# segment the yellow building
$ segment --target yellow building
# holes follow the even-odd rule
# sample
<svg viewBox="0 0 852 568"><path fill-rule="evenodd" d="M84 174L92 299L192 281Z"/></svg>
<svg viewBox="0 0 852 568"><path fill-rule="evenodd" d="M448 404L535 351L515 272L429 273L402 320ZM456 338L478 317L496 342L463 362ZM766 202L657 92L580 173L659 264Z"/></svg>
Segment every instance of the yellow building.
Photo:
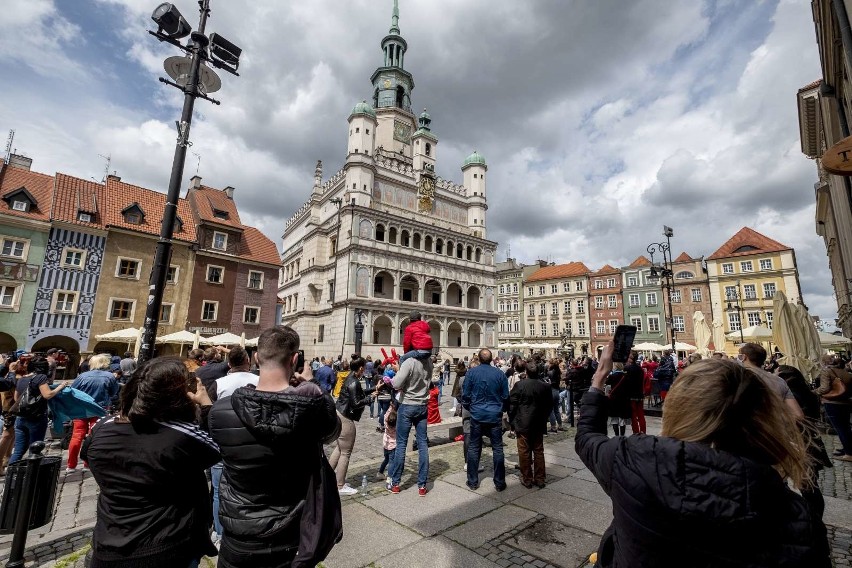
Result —
<svg viewBox="0 0 852 568"><path fill-rule="evenodd" d="M773 324L772 298L777 291L783 291L790 302L801 302L801 295L794 249L746 227L744 227L706 259L712 311L716 318L721 320L726 334L752 326L761 324L771 329ZM729 354L735 354L741 339L725 342L724 351Z"/></svg>

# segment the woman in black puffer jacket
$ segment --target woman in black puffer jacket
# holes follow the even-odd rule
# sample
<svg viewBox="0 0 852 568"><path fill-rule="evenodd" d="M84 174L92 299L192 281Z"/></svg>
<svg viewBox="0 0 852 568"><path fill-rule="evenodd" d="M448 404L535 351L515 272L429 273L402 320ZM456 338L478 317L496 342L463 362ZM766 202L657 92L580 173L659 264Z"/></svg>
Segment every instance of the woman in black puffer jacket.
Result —
<svg viewBox="0 0 852 568"><path fill-rule="evenodd" d="M365 359L357 358L350 363L350 373L344 381L336 404L338 415L342 426L340 434L337 440L337 446L329 458L329 462L335 471L339 491L341 495L354 495L358 490L350 486L345 481L351 454L354 447L356 432L355 422L359 421L370 395L374 389L370 388L365 392L361 385L361 379L365 366Z"/></svg>
<svg viewBox="0 0 852 568"><path fill-rule="evenodd" d="M658 568L807 567L819 566L815 533L805 500L787 487L787 478L798 488L807 485L810 476L805 442L793 416L758 375L731 361L703 360L689 366L670 390L664 409L662 436L606 437L607 398L601 389L612 367L612 341L602 354L590 391L584 396L575 444L577 453L611 498L614 517L599 546L598 564L600 568L645 566Z"/></svg>

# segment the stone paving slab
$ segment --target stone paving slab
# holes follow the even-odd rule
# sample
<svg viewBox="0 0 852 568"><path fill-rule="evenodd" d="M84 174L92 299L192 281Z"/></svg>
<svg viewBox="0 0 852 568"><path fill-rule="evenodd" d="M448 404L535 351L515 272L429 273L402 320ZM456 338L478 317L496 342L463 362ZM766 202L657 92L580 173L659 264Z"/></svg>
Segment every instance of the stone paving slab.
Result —
<svg viewBox="0 0 852 568"><path fill-rule="evenodd" d="M448 531L443 535L469 548L474 549L480 547L490 540L535 517L537 513L511 505L506 505L465 523Z"/></svg>
<svg viewBox="0 0 852 568"><path fill-rule="evenodd" d="M598 483L597 479L592 472L587 469L583 468L573 473L572 477L578 478L592 483Z"/></svg>
<svg viewBox="0 0 852 568"><path fill-rule="evenodd" d="M534 556L545 560L561 568L575 568L583 564L588 558L590 551L596 551L600 541L600 536L577 528L564 525L550 518L540 520L505 542L510 545Z"/></svg>
<svg viewBox="0 0 852 568"><path fill-rule="evenodd" d="M500 506L500 502L440 480L435 482L427 496L419 498L416 486L403 491L399 494L390 494L365 501L366 505L396 522L404 525L425 536L432 536L449 528L484 514Z"/></svg>
<svg viewBox="0 0 852 568"><path fill-rule="evenodd" d="M442 536L430 538L425 538L410 546L406 547L378 560L375 566L383 568L408 568L419 567L442 568L500 568L501 566Z"/></svg>
<svg viewBox="0 0 852 568"><path fill-rule="evenodd" d="M548 485L548 488L563 494L569 495L600 504L607 507L611 507L611 500L597 482L591 482L572 476L570 476Z"/></svg>
<svg viewBox="0 0 852 568"><path fill-rule="evenodd" d="M848 500L831 497L824 497L825 503L825 511L823 517L824 522L828 525L844 528L848 530L852 530L852 504Z"/></svg>
<svg viewBox="0 0 852 568"><path fill-rule="evenodd" d="M344 536L341 542L337 544L323 564L327 568L356 568L368 565L401 548L408 546L422 538L416 533L378 513L366 506L358 503L354 503L343 507L343 516Z"/></svg>
<svg viewBox="0 0 852 568"><path fill-rule="evenodd" d="M554 519L566 525L573 526L601 536L611 523L612 517L611 510L596 503L560 493L549 488L545 488L526 495L514 501L513 504L537 512Z"/></svg>

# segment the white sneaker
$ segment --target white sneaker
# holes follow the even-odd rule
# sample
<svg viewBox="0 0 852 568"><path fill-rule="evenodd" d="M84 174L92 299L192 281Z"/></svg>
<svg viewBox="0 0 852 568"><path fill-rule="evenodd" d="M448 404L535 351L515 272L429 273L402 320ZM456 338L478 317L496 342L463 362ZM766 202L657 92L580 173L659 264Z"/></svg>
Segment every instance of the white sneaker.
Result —
<svg viewBox="0 0 852 568"><path fill-rule="evenodd" d="M65 471L66 474L78 472L77 468L72 468L68 467Z"/></svg>
<svg viewBox="0 0 852 568"><path fill-rule="evenodd" d="M467 471L467 465L465 462L464 467L464 471Z"/></svg>
<svg viewBox="0 0 852 568"><path fill-rule="evenodd" d="M454 406L450 408L449 411L450 412L454 413L456 411L456 407Z"/></svg>
<svg viewBox="0 0 852 568"><path fill-rule="evenodd" d="M344 484L344 486L338 489L340 495L345 496L349 496L354 495L358 493L357 489L353 488L347 484Z"/></svg>

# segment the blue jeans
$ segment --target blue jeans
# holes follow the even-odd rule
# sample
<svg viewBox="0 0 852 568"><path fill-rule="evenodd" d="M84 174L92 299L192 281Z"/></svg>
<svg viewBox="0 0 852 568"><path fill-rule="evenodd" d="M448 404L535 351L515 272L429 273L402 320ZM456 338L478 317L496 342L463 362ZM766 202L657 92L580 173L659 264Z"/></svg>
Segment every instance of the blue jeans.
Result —
<svg viewBox="0 0 852 568"><path fill-rule="evenodd" d="M432 356L431 350L417 350L413 349L405 353L399 358L398 364L401 366L404 361L409 358L414 357L420 359L426 359Z"/></svg>
<svg viewBox="0 0 852 568"><path fill-rule="evenodd" d="M48 422L46 414L44 417L36 419L24 418L19 416L15 422L15 434L14 449L12 454L8 463L11 464L20 460L28 450L32 443L44 440Z"/></svg>
<svg viewBox="0 0 852 568"><path fill-rule="evenodd" d="M380 428L385 428L384 419L385 415L388 410L390 406L391 400L389 399L377 399L378 407L378 418Z"/></svg>
<svg viewBox="0 0 852 568"><path fill-rule="evenodd" d="M439 379L438 384L438 404L441 404L442 392L445 384L443 374L442 374Z"/></svg>
<svg viewBox="0 0 852 568"><path fill-rule="evenodd" d="M427 483L429 470L429 463L427 433L427 406L402 404L398 407L397 422L397 447L391 463L390 471L393 485L399 485L404 468L406 451L411 427L415 428L418 451L418 477L417 481L418 487L425 487Z"/></svg>
<svg viewBox="0 0 852 568"><path fill-rule="evenodd" d="M223 530L219 517L219 486L222 474L223 467L223 463L219 462L210 468L211 472L212 501L214 528L215 532L221 537Z"/></svg>
<svg viewBox="0 0 852 568"><path fill-rule="evenodd" d="M850 430L850 415L852 415L852 406L844 404L830 403L824 403L823 406L825 410L826 417L833 428L836 432L842 447L842 451L847 455L852 455L852 430ZM17 448L17 437L16 439L16 450Z"/></svg>
<svg viewBox="0 0 852 568"><path fill-rule="evenodd" d="M396 450L383 449L384 456L381 464L379 468L378 473L383 474L390 463L390 467L388 469L389 473L393 468L393 461L394 455Z"/></svg>
<svg viewBox="0 0 852 568"><path fill-rule="evenodd" d="M372 396L368 396L368 400L367 405L369 409L371 419L374 418L374 399ZM364 377L366 389L371 389L374 385L373 378L372 376L368 377Z"/></svg>
<svg viewBox="0 0 852 568"><path fill-rule="evenodd" d="M466 458L467 462L467 485L472 488L477 488L479 484L479 467L481 455L483 435L488 435L491 441L493 454L493 466L494 472L493 479L495 487L499 490L506 488L504 453L502 435L502 422L491 423L483 423L471 418L470 423L470 439Z"/></svg>

